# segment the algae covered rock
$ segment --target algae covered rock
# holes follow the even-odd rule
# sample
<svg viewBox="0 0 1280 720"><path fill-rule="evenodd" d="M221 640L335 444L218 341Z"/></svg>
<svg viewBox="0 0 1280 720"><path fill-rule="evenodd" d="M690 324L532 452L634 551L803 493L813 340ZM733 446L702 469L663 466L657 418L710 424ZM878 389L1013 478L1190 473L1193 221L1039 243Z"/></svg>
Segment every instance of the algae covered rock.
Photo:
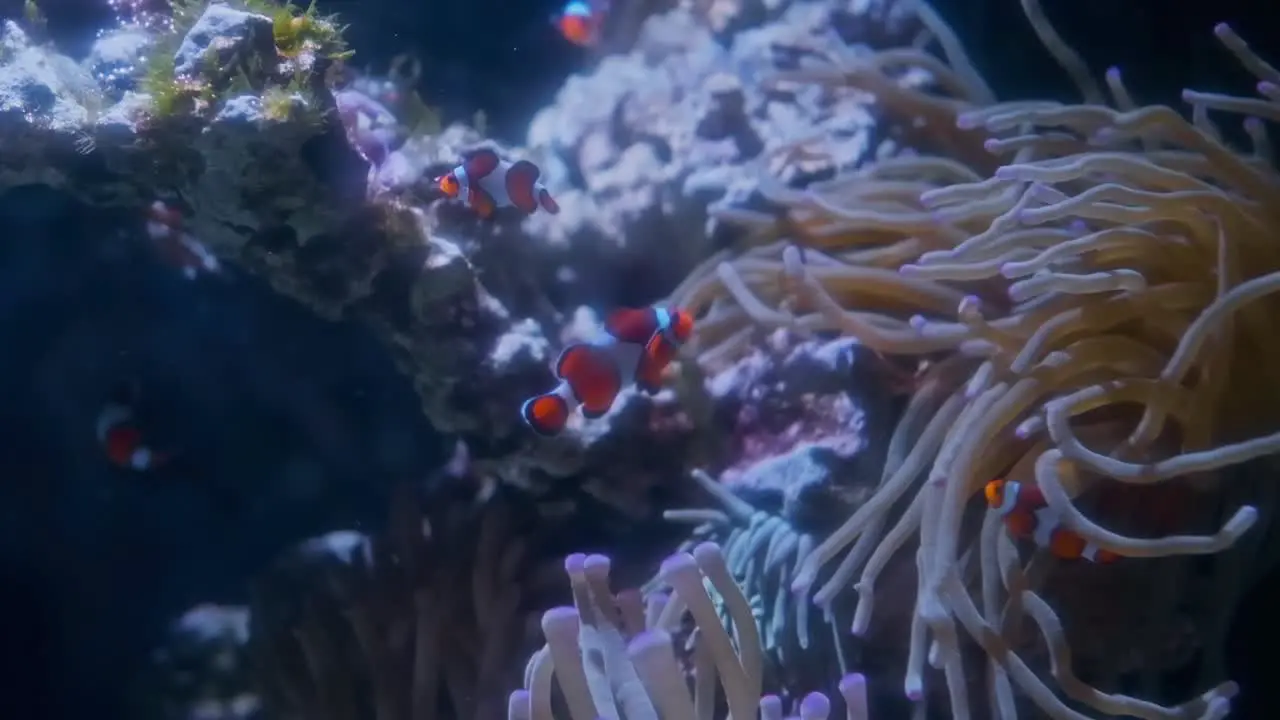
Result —
<svg viewBox="0 0 1280 720"><path fill-rule="evenodd" d="M496 364L487 359L515 319L481 284L458 243L436 235L435 222L409 205L368 197L369 165L349 140L327 73L345 54L338 27L312 10L255 2L176 6L172 24L156 31L134 26L103 34L80 64L47 45L32 42L16 23L6 24L0 61L0 150L0 190L31 183L49 185L97 206L135 208L139 211L159 196L173 203L186 218L186 230L219 257L246 270L326 319L358 319L383 339L421 394L424 410L438 427L503 436L518 419L513 411L528 389L508 382L513 396L474 401L487 373L507 374L523 352Z"/></svg>
<svg viewBox="0 0 1280 720"><path fill-rule="evenodd" d="M237 61L250 68L255 64L274 63L276 51L271 18L220 4L211 4L204 11L190 30L184 35L174 56L174 70L177 75L188 77L213 71L226 73Z"/></svg>

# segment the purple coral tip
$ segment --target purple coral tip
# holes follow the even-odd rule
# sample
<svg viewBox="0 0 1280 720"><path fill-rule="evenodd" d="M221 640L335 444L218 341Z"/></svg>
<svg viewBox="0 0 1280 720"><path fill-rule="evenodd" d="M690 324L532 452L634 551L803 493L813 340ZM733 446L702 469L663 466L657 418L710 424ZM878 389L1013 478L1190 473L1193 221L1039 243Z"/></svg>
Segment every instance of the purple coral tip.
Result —
<svg viewBox="0 0 1280 720"><path fill-rule="evenodd" d="M548 610L543 614L541 624L544 634L548 636L557 635L571 631L575 634L580 623L580 617L576 609L570 606L560 606Z"/></svg>
<svg viewBox="0 0 1280 720"><path fill-rule="evenodd" d="M801 702L800 711L800 715L802 719L815 718L821 718L825 719L830 714L831 704L827 696L819 692L812 692L805 696Z"/></svg>
<svg viewBox="0 0 1280 720"><path fill-rule="evenodd" d="M850 693L861 693L865 692L866 684L866 679L864 675L860 673L851 673L844 676L841 680L838 687L842 695L848 697Z"/></svg>
<svg viewBox="0 0 1280 720"><path fill-rule="evenodd" d="M627 645L629 654L638 654L664 648L671 649L671 637L666 632L655 630L641 632L633 637Z"/></svg>
<svg viewBox="0 0 1280 720"><path fill-rule="evenodd" d="M708 541L701 543L694 548L693 553L694 558L700 561L714 561L718 559L723 559L723 555L720 546L713 542Z"/></svg>
<svg viewBox="0 0 1280 720"><path fill-rule="evenodd" d="M587 556L582 553L573 553L566 557L564 563L564 567L567 573L572 574L577 574L584 571Z"/></svg>
<svg viewBox="0 0 1280 720"><path fill-rule="evenodd" d="M690 568L696 569L696 563L691 555L683 553L676 553L664 560L660 568L660 576L666 576L672 573L685 571Z"/></svg>

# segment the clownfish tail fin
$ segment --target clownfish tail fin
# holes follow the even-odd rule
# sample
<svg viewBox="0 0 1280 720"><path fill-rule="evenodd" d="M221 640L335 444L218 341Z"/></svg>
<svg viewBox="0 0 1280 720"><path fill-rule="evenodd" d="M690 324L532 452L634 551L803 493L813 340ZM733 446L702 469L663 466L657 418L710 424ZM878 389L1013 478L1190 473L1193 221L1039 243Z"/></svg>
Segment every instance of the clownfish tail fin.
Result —
<svg viewBox="0 0 1280 720"><path fill-rule="evenodd" d="M539 435L546 437L551 437L559 434L566 426L569 413L569 407L565 399L555 392L550 392L533 397L525 401L521 408L521 416L524 422Z"/></svg>

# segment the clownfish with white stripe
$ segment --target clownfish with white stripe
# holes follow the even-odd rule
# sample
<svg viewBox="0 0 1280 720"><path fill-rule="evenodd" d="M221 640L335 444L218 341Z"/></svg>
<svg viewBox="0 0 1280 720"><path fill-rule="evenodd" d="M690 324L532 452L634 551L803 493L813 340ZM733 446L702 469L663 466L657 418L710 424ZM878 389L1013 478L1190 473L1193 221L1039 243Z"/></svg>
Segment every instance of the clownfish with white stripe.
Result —
<svg viewBox="0 0 1280 720"><path fill-rule="evenodd" d="M201 243L184 230L184 219L180 212L161 201L156 201L148 208L146 229L162 261L178 270L189 280L193 280L202 274L217 273L222 269L218 259Z"/></svg>
<svg viewBox="0 0 1280 720"><path fill-rule="evenodd" d="M609 0L568 0L559 14L552 16L551 22L565 39L581 47L594 47L599 44L603 36L603 28L610 9Z"/></svg>
<svg viewBox="0 0 1280 720"><path fill-rule="evenodd" d="M639 309L627 308L616 310L605 320L605 335L595 342L571 344L562 351L555 365L555 374L560 383L550 391L529 399L522 406L521 415L525 423L541 436L555 436L563 430L572 412L580 407L585 418L596 419L607 413L622 390L632 385L649 394L656 394L661 387L663 371L674 359L679 348L693 334L693 317L685 310L652 307Z"/></svg>
<svg viewBox="0 0 1280 720"><path fill-rule="evenodd" d="M529 160L520 160L513 163L502 160L492 149L480 149L469 154L463 163L435 181L439 190L450 199L460 199L482 218L490 218L498 208L514 207L526 215L533 214L540 208L551 214L558 214L560 207L540 180L541 170Z"/></svg>
<svg viewBox="0 0 1280 720"><path fill-rule="evenodd" d="M1065 560L1085 559L1095 563L1106 564L1118 560L1121 556L1091 543L1077 533L1064 526L1059 515L1047 504L1039 487L996 478L985 485L985 496L989 507L999 512L1009 535L1016 539L1032 541L1038 546Z"/></svg>
<svg viewBox="0 0 1280 720"><path fill-rule="evenodd" d="M155 449L149 442L137 424L135 412L136 398L136 389L130 384L117 390L100 411L96 424L96 437L106 457L114 466L141 472L154 470L162 466L172 458L172 454Z"/></svg>

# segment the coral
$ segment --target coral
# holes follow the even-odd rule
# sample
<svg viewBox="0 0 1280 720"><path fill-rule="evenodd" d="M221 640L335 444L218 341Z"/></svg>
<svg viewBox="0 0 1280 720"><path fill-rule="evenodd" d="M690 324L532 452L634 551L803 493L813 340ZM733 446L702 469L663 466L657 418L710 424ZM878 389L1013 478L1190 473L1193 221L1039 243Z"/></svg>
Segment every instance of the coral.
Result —
<svg viewBox="0 0 1280 720"><path fill-rule="evenodd" d="M569 78L551 106L537 113L529 127L526 144L539 155L548 186L564 208L558 217L530 217L525 223L575 274L555 282L558 292L577 298L601 284L601 276L623 278L625 297L643 297L642 303L667 292L712 248L721 234L708 228L708 205L736 204L750 198L758 183L752 166L759 158L800 139L820 134L831 139L832 162L803 169L798 178L857 163L874 150L875 120L865 96L827 94L810 88L791 93L769 92L754 81L774 60L808 52L809 44L825 48L843 42L835 30L847 28L854 13L843 3L778 2L776 21L716 36L691 10L677 9L648 18L630 52L606 56L590 73ZM630 3L627 12L636 12L646 3Z"/></svg>
<svg viewBox="0 0 1280 720"><path fill-rule="evenodd" d="M900 400L884 382L884 368L878 357L849 338L799 341L785 330L777 330L759 346L704 382L712 412L696 425L719 440L706 454L708 471L694 470L691 477L717 503L714 509L689 508L664 511L666 520L697 526L681 548L689 549L709 539L724 547L729 566L761 621L768 684L798 694L847 671L857 659L857 643L831 633L831 621L847 624L853 606L844 600L819 614L789 590L795 569L817 544L873 493L880 479L888 439L900 412Z"/></svg>
<svg viewBox="0 0 1280 720"><path fill-rule="evenodd" d="M776 696L760 698L763 659L756 625L746 598L733 580L719 545L703 542L690 553L677 553L664 562L659 576L671 592L652 592L646 597L633 590L614 593L609 584L610 559L602 555L571 554L565 561L575 605L550 609L541 617L546 644L529 659L524 689L511 693L508 720L550 720L558 715L579 720L626 717L630 720L669 718L711 720L718 708L717 681L731 717L755 717L757 709L765 720L782 717L782 700ZM698 627L691 639L694 683L692 698L671 637L687 612ZM863 676L850 675L839 684L850 720L868 718ZM826 720L832 708L829 698L815 691L798 703L799 717ZM732 616L731 634L721 624L712 597L720 597ZM556 713L553 679L564 707Z"/></svg>
<svg viewBox="0 0 1280 720"><path fill-rule="evenodd" d="M880 353L920 363L916 389L892 442L910 451L890 456L880 489L798 566L792 586L825 605L852 583L859 594L853 632L865 634L873 615L877 576L918 538L918 584L905 689L909 698L923 698L926 661L943 671L953 717L1016 717L1014 688L1052 718L1084 718L1081 709L1148 718L1222 717L1236 688L1226 682L1175 708L1092 688L1076 676L1060 618L1045 598L1043 556L1026 568L994 511L980 524L962 522L985 482L999 476L1039 485L1054 517L1088 542L1123 556L1118 572L1142 558L1215 554L1229 548L1259 517L1254 506L1235 507L1215 531L1200 535L1153 532L1149 512L1138 512L1127 535L1104 528L1080 510L1095 501L1105 522L1107 493L1154 486L1154 506L1182 517L1180 531L1209 520L1219 503L1181 501L1180 487L1211 493L1231 466L1280 451L1280 376L1273 365L1254 360L1277 352L1270 318L1279 310L1280 258L1270 233L1280 216L1280 173L1269 163L1263 121L1280 118L1280 76L1225 25L1214 32L1259 80L1260 100L1187 91L1190 120L1168 107L1137 107L1114 69L1105 77L1111 103L1030 0L1023 3L1037 33L1079 83L1086 103L995 102L949 30L923 2L919 12L950 64L916 49L825 54L826 62L776 74L765 82L782 92L812 85L871 92L887 114L911 120L908 144L922 151L889 156L800 190L764 179L759 189L782 212L724 211L723 218L745 225L755 246L741 253L724 252L702 264L670 298L701 313L694 354L714 367L742 354L759 326L800 332L840 330ZM1209 111L1242 114L1254 150L1238 153L1227 146ZM986 651L989 693L968 679L965 635ZM774 168L824 157L820 143L808 142L776 154ZM1039 628L1046 657L1033 658L1018 632L1025 618ZM1220 616L1229 598L1210 598L1197 612ZM1057 692L1030 667L1036 659L1049 667ZM1172 593L1139 612L1167 613ZM1146 647L1153 666L1165 661L1159 647Z"/></svg>
<svg viewBox="0 0 1280 720"><path fill-rule="evenodd" d="M831 677L830 667L838 665L842 648L839 643L828 649L825 638L814 634L826 631L818 616L811 613L811 606L789 590L794 568L808 556L818 541L813 533L807 532L780 515L756 508L701 471L694 471L691 477L721 505L717 510L683 509L664 511L664 517L671 522L691 522L699 525L681 549L692 550L711 537L723 546L729 571L738 581L755 617L759 618L763 654L770 664L767 669L777 680L778 685L789 688L798 684L795 677ZM719 602L721 618L728 621L729 607ZM656 578L647 589L661 585L661 578Z"/></svg>

